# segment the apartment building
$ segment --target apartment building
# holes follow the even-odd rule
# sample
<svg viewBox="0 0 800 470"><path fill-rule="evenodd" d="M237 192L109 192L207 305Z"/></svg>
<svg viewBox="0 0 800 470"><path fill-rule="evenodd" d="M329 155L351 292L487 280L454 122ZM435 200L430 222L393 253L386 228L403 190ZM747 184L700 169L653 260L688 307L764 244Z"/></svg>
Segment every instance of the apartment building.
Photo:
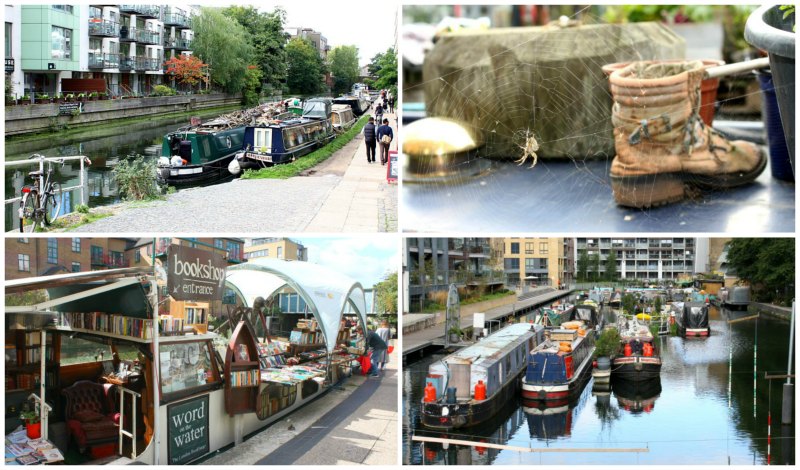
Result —
<svg viewBox="0 0 800 470"><path fill-rule="evenodd" d="M503 268L505 275L505 283L507 288L526 285L549 286L569 285L574 279L574 268L572 240L563 238L502 238Z"/></svg>
<svg viewBox="0 0 800 470"><path fill-rule="evenodd" d="M288 260L304 261L308 261L308 252L306 247L300 243L291 239L274 237L275 238L259 238L253 239L247 242L244 247L244 255L246 260L261 258L272 258Z"/></svg>
<svg viewBox="0 0 800 470"><path fill-rule="evenodd" d="M598 254L600 261L599 267L601 275L605 273L605 263L611 252L615 254L618 277L622 279L661 280L675 280L681 277L691 276L699 272L704 272L708 269L709 239L680 238L577 238L575 245L575 258L576 262L584 252L589 256Z"/></svg>
<svg viewBox="0 0 800 470"><path fill-rule="evenodd" d="M113 95L149 93L154 85L170 82L164 75L163 61L180 54L190 55L193 36L190 20L195 7L175 5L5 5L6 29L6 74L11 76L14 96L76 92L85 91L80 80L102 80L106 90Z"/></svg>
<svg viewBox="0 0 800 470"><path fill-rule="evenodd" d="M285 28L285 30L289 35L291 39L300 38L308 40L319 53L322 59L327 62L328 54L330 52L331 48L326 37L320 32L316 31L312 28L294 27Z"/></svg>
<svg viewBox="0 0 800 470"><path fill-rule="evenodd" d="M131 259L125 255L127 251L137 240L128 238L54 238L6 238L6 247L5 271L7 280L58 274L127 267L131 266Z"/></svg>

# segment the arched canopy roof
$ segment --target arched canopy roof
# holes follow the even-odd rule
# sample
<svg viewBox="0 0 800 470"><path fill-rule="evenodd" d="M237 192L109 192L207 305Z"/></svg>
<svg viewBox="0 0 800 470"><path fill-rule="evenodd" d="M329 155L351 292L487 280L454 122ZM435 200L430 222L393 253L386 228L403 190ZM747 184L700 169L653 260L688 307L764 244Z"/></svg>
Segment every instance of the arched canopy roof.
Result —
<svg viewBox="0 0 800 470"><path fill-rule="evenodd" d="M308 306L319 324L325 339L326 348L329 353L334 349L342 315L349 303L360 319L362 326L366 328L367 320L366 306L363 289L361 284L329 268L305 262L292 261L264 258L259 258L243 264L227 267L226 287L234 290L247 307L252 307L257 296L266 299L285 286L289 286L298 293Z"/></svg>

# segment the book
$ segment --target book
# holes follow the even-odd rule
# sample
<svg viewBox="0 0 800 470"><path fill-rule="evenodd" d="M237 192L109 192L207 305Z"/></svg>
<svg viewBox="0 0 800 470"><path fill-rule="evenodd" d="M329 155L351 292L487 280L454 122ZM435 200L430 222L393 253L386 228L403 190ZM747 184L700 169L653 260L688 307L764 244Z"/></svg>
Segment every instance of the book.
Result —
<svg viewBox="0 0 800 470"><path fill-rule="evenodd" d="M25 443L12 443L6 446L7 451L16 457L27 455L33 452L33 449Z"/></svg>
<svg viewBox="0 0 800 470"><path fill-rule="evenodd" d="M18 462L22 465L27 465L38 464L39 460L35 457L31 455L22 455L24 456L17 457L16 460Z"/></svg>
<svg viewBox="0 0 800 470"><path fill-rule="evenodd" d="M65 460L58 448L54 447L48 449L44 449L40 451L43 455L47 462L57 462Z"/></svg>

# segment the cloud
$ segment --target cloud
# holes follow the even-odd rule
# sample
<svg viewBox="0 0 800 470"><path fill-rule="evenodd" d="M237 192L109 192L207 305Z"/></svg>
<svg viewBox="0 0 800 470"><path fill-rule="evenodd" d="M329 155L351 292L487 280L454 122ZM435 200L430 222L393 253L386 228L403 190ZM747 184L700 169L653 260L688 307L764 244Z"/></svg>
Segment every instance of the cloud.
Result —
<svg viewBox="0 0 800 470"><path fill-rule="evenodd" d="M386 273L398 269L400 258L400 242L396 237L376 235L362 238L302 238L301 242L308 248L308 262L326 266L342 273L361 283L366 288L372 287L376 283L382 280Z"/></svg>

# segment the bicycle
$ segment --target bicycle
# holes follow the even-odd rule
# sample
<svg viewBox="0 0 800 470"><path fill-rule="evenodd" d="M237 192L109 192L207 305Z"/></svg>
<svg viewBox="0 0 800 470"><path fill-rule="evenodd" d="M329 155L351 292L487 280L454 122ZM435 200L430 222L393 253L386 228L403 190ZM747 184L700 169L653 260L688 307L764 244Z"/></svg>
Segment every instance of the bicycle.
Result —
<svg viewBox="0 0 800 470"><path fill-rule="evenodd" d="M20 232L34 232L37 226L48 226L59 217L61 206L61 184L52 180L53 168L52 161L47 161L47 169L46 173L40 170L29 172L28 176L34 179L34 184L24 186L21 190L21 204L19 210L19 224ZM37 159L41 161L46 161L46 157L35 153L28 159ZM56 160L64 167L64 159Z"/></svg>

